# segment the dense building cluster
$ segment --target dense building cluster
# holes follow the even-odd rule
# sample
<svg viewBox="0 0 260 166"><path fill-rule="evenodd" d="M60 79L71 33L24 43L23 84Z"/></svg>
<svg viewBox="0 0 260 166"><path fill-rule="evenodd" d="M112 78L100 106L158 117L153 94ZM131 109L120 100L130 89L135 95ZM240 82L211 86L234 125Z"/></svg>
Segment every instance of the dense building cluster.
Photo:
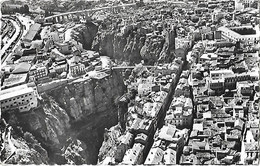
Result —
<svg viewBox="0 0 260 166"><path fill-rule="evenodd" d="M189 70L183 70L178 82L174 88L174 92L169 109L165 110L166 113L163 122L164 125L157 128L151 145L150 150L146 151L146 144L141 144L137 145L140 135L132 133L131 138L132 142L126 146L125 154L122 164L224 164L256 164L259 160L258 147L257 143L258 139L256 127L250 127L251 125L259 126L258 103L259 86L258 83L259 78L258 69L259 58L256 46L259 41L259 31L257 26L255 26L258 22L255 11L247 9L242 12L234 12L237 2L232 3L221 1L223 2L209 3L200 1L195 11L190 10L186 11L188 15L181 15L162 9L160 14L167 17L168 12L178 17L179 15L175 40L175 56L184 59L186 58L188 62L187 66ZM138 84L143 87L138 89L138 93L145 94L151 86ZM189 19L196 19L193 17L202 17L204 20L199 19L198 25L194 25ZM121 160L114 160L108 156L103 162L108 163L118 162ZM221 12L226 12L226 15L215 9L218 5L223 5ZM245 15L251 15L252 20L244 20ZM149 139L143 135L142 139L149 143ZM148 106L144 104L142 110L146 110ZM209 15L210 10L213 10L213 15ZM183 18L186 21L180 21L179 18ZM178 13L181 9L174 10ZM207 16L210 20L206 22ZM224 18L229 15L231 18ZM196 43L192 48L193 42ZM191 28L187 25L193 25ZM183 37L187 35L191 37ZM182 48L181 52L178 48ZM222 21L225 20L225 25Z"/></svg>
<svg viewBox="0 0 260 166"><path fill-rule="evenodd" d="M129 1L101 3L97 2L93 3L97 9L81 10L80 2L73 2L74 6L65 2L59 4L55 3L51 10L57 7L56 12L47 12L40 8L35 7L36 1L25 7L22 2L15 5L11 3L4 3L3 11L7 13L17 12L16 6L25 10L29 7L34 20L26 18L20 14L5 18L1 27L1 34L4 40L1 45L10 44L5 52L0 55L4 57L1 68L1 90L0 94L1 110L4 112L17 109L21 112L27 112L38 106L40 98L39 93L45 92L78 79L102 79L110 76L116 69L123 77L127 92L110 103L117 106L118 120L117 126L105 131L103 145L107 147L113 144L108 151L102 151L99 163L131 165L136 164L180 164L184 165L247 164L259 164L259 98L260 94L259 85L259 44L260 39L259 22L259 7L256 0L223 0L219 1L199 0L195 2L181 1L144 0L136 2ZM15 35L16 39L11 44L7 41ZM63 7L69 10L61 13ZM102 91L107 90L102 86ZM74 97L71 102L76 102Z"/></svg>
<svg viewBox="0 0 260 166"><path fill-rule="evenodd" d="M150 69L140 64L134 68L129 78L128 83L128 87L129 91L136 91L136 96L131 100L126 103L126 107L121 109L127 109L124 118L118 118L127 120L120 124L126 123L126 130L124 134L119 138L119 145L118 145L113 159L114 163L131 164L140 164L144 163L149 151L153 141L154 134L162 123L161 118L165 116L165 112L174 88L176 85L179 79L183 64L180 58L176 58L172 63L168 64L164 64L159 66L155 66ZM165 129L164 133L162 133L162 137L164 137L168 129ZM125 100L120 99L119 102L125 102ZM173 130L171 128L168 130ZM170 162L170 158L168 162Z"/></svg>
<svg viewBox="0 0 260 166"><path fill-rule="evenodd" d="M16 48L10 55L6 61L5 65L1 66L1 102L5 102L8 100L15 100L18 94L7 95L12 91L9 89L15 89L16 87L24 93L26 91L30 91L29 89L34 88L35 94L42 91L41 89L47 90L53 88L52 84L55 80L56 84L64 79L68 80L72 80L76 78L85 76L94 77L99 73L104 74L109 73L112 65L111 61L108 57L100 56L98 52L83 49L82 44L70 38L70 34L71 28L76 24L61 25L55 24L53 25L33 23L33 21L28 31L23 36L20 42ZM37 104L29 104L28 100L22 102L12 103L1 105L2 110L15 109L17 108L21 111L28 111L32 108L37 106ZM6 23L2 26L8 26ZM91 75L87 74L91 71Z"/></svg>
<svg viewBox="0 0 260 166"><path fill-rule="evenodd" d="M233 43L227 40L222 41L204 42L204 47L200 48L205 51L197 55L198 59L198 63L192 63L191 67L190 82L193 92L193 99L195 106L196 115L193 122L193 129L189 138L188 144L184 149L181 162L185 163L202 164L253 164L258 163L258 154L253 151L258 149L257 143L258 137L255 133L259 132L251 129L250 124L259 125L258 104L259 85L258 62L259 61L258 52L244 49L250 45ZM207 47L215 47L215 53L208 52ZM218 42L222 42L221 46ZM254 63L251 59L255 59Z"/></svg>

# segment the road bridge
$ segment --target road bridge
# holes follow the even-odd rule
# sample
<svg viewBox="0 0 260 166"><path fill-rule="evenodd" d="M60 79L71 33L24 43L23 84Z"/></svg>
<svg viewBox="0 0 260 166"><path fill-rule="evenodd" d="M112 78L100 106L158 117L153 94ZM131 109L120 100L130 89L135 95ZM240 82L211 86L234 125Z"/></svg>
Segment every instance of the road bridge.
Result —
<svg viewBox="0 0 260 166"><path fill-rule="evenodd" d="M113 69L111 70L119 70L132 69L136 68L136 66L116 66L111 68ZM151 68L155 68L158 66L143 66L141 67Z"/></svg>
<svg viewBox="0 0 260 166"><path fill-rule="evenodd" d="M59 14L46 17L45 20L46 22L51 21L55 22L53 23L58 23L66 20L70 20L76 18L80 19L81 18L86 19L90 18L92 14L98 11L110 11L114 12L119 11L123 8L124 9L128 7L132 7L136 6L136 3L132 3L130 4L125 4L114 6L102 7L100 8L88 9L76 11L74 11L62 13Z"/></svg>

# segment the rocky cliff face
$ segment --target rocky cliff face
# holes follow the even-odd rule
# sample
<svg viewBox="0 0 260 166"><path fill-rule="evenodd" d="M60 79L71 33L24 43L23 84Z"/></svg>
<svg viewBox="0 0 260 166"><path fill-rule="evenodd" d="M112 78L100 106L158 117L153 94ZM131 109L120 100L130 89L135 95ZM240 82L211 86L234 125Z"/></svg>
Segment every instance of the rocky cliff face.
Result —
<svg viewBox="0 0 260 166"><path fill-rule="evenodd" d="M104 128L109 128L117 123L117 108L114 102L115 99L123 94L125 89L121 76L117 73L113 72L113 74L107 78L99 80L78 80L67 85L53 90L43 94L39 94L44 98L40 102L39 107L27 113L21 114L16 113L16 114L8 120L12 122L15 117L16 121L16 125L22 126L23 130L31 132L47 151L50 159L49 163L66 164L64 163L81 164L95 164L97 161L98 151L102 143Z"/></svg>
<svg viewBox="0 0 260 166"><path fill-rule="evenodd" d="M71 37L82 44L83 48L87 50L91 49L92 43L95 37L97 32L98 32L98 26L95 24L91 22L87 22L86 24L78 26L79 27L73 28L73 31L71 33Z"/></svg>
<svg viewBox="0 0 260 166"><path fill-rule="evenodd" d="M100 54L108 56L114 59L116 59L120 61L127 61L131 63L137 63L141 61L142 59L140 52L141 49L144 44L145 39L144 36L140 35L141 34L136 34L136 32L132 32L121 34L123 33L112 31L103 31L98 33L94 40L92 45L92 49L93 49L100 52Z"/></svg>
<svg viewBox="0 0 260 166"><path fill-rule="evenodd" d="M19 128L15 127L14 129L10 129L10 127L8 127L4 129L6 130L1 130L1 135L2 139L1 140L0 157L0 161L4 164L48 164L49 159L48 156L47 152L35 138L31 133L25 132L25 133ZM1 126L1 129L3 129L3 126Z"/></svg>
<svg viewBox="0 0 260 166"><path fill-rule="evenodd" d="M152 64L159 60L162 61L168 61L173 58L174 42L174 34L172 30L165 30L165 35L158 36L153 34L151 37L147 37L140 29L136 28L131 28L128 31L120 32L109 30L105 30L99 31L93 41L92 45L92 49L101 53L102 54L121 61L127 61L131 64L138 63L143 60L148 64Z"/></svg>
<svg viewBox="0 0 260 166"><path fill-rule="evenodd" d="M123 133L121 127L118 125L111 127L110 129L105 131L104 136L104 140L101 147L100 146L98 157L98 164L102 164L100 163L107 157L114 157L115 155L116 149L120 142L119 141L120 135L121 137Z"/></svg>
<svg viewBox="0 0 260 166"><path fill-rule="evenodd" d="M89 22L83 25L76 26L71 33L71 37L82 44L84 49L91 49L96 51L103 55L107 56L120 62L126 61L131 63L129 64L140 63L142 59L148 64L152 64L158 60L163 61L169 61L173 58L174 43L174 39L176 34L174 34L173 30L163 30L165 31L164 35L157 35L153 34L147 37L146 33L150 33L153 31L149 29L144 30L143 28L134 26L119 27L112 29L107 29L100 25Z"/></svg>

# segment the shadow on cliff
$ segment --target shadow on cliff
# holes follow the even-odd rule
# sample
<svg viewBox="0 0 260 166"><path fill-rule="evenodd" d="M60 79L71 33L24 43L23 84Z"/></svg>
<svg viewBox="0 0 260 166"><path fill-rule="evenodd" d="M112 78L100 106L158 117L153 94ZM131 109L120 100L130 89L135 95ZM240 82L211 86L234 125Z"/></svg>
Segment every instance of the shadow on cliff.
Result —
<svg viewBox="0 0 260 166"><path fill-rule="evenodd" d="M27 113L14 113L15 117L10 117L8 121L13 121L13 125L21 126L23 130L32 133L37 140L41 143L42 147L46 149L50 160L49 164L96 164L97 162L99 149L102 145L104 129L113 126L117 124L117 108L113 101L118 97L122 95L126 90L121 75L115 72L111 76L98 80L93 79L74 82L68 84L41 94L42 99L39 103L38 108L34 109Z"/></svg>

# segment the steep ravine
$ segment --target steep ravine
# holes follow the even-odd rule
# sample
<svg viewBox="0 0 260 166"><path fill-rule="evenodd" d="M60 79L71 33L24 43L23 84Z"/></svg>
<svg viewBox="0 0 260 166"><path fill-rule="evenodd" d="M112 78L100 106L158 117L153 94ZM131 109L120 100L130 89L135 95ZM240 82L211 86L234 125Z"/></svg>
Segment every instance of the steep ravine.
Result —
<svg viewBox="0 0 260 166"><path fill-rule="evenodd" d="M110 57L119 61L126 61L130 63L130 64L139 63L144 60L146 64L153 64L158 61L168 62L173 59L174 42L175 35L174 30L165 30L165 35L152 35L148 37L144 34L140 32L140 29L131 29L125 32L124 33L110 30L99 31L93 41L92 45L92 49L96 51L100 52L101 55L105 55Z"/></svg>
<svg viewBox="0 0 260 166"><path fill-rule="evenodd" d="M94 79L88 80L80 80L41 94L42 98L39 104L39 107L30 111L30 112L21 114L17 113L8 120L22 127L24 131L31 132L47 151L50 160L49 164L64 164L68 163L77 164L96 164L97 160L98 152L103 140L104 129L113 126L117 124L117 108L113 101L124 93L125 88L120 74L113 72L113 74L107 78L99 80Z"/></svg>
<svg viewBox="0 0 260 166"><path fill-rule="evenodd" d="M88 22L88 23L80 25L73 29L71 33L71 37L82 44L84 49L91 49L100 53L100 55L108 56L113 59L119 62L128 62L131 64L140 63L142 59L147 64L153 64L158 61L165 62L170 62L174 57L174 53L176 32L174 29L165 28L163 34L156 34L150 29L144 30L141 26L141 28L131 26L127 26L125 30L119 28L113 29L103 29L102 26L97 23ZM147 33L151 33L148 36Z"/></svg>
<svg viewBox="0 0 260 166"><path fill-rule="evenodd" d="M20 126L24 132L32 133L36 140L44 149L40 149L39 154L46 154L45 149L48 154L48 158L39 159L42 163L53 164L97 164L99 150L103 141L104 129L109 128L117 124L117 108L114 103L115 99L123 94L126 89L120 74L113 72L111 77L99 80L82 80L67 84L63 86L41 94L39 95L43 98L39 101L39 107L30 111L31 112L21 114L14 111L11 116L7 115L5 120L12 126ZM83 45L84 49L90 49L98 51L102 55L108 56L117 61L122 62L126 61L132 64L138 63L144 60L146 64L152 64L157 61L168 62L174 58L173 52L174 46L174 38L176 34L170 29L165 30L164 35L146 35L146 33L151 33L150 29L144 34L141 29L133 27L125 31L103 29L97 24L88 22L87 24L75 27L70 36L75 39ZM38 151L32 157L37 159ZM30 164L37 163L34 159Z"/></svg>

